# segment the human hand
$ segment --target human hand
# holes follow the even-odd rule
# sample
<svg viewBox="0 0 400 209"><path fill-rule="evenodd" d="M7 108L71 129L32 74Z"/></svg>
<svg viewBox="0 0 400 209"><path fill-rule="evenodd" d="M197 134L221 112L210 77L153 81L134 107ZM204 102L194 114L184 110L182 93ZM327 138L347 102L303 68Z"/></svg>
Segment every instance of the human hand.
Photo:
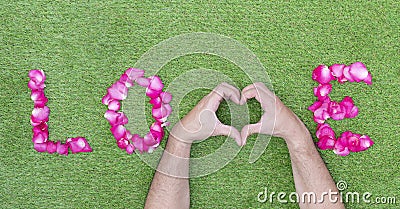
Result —
<svg viewBox="0 0 400 209"><path fill-rule="evenodd" d="M275 136L284 138L286 140L293 138L296 134L300 134L304 130L305 126L301 121L289 108L285 106L281 100L262 83L258 82L250 85L246 87L242 90L242 95L240 103L242 104L246 103L249 98L254 98L260 103L264 113L261 118L259 122L255 124L250 124L243 127L241 131L241 137L244 145L246 142L248 136L252 134L257 133Z"/></svg>
<svg viewBox="0 0 400 209"><path fill-rule="evenodd" d="M209 94L202 99L185 117L174 126L171 132L172 136L180 141L187 143L191 143L198 140L203 140L211 136L225 135L234 138L238 145L242 145L241 135L237 129L231 126L226 125L220 122L215 113L223 99L230 100L236 104L240 104L240 99L241 95L238 89L226 83L221 83Z"/></svg>

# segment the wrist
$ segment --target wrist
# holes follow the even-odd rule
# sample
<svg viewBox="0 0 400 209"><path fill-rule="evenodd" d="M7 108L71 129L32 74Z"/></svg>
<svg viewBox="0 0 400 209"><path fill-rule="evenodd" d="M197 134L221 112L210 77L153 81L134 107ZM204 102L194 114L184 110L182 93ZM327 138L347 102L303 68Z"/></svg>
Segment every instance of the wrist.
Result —
<svg viewBox="0 0 400 209"><path fill-rule="evenodd" d="M176 178L189 178L189 171L190 151L191 145L178 140L170 135L167 142L166 147L160 160L159 164L157 168L157 172L161 173L168 176Z"/></svg>
<svg viewBox="0 0 400 209"><path fill-rule="evenodd" d="M171 134L170 135L168 138L168 139L165 150L166 151L171 154L181 157L189 157L190 155L191 144L190 142L186 142L178 139Z"/></svg>
<svg viewBox="0 0 400 209"><path fill-rule="evenodd" d="M301 125L297 127L292 129L292 131L286 134L282 137L285 141L289 148L294 147L294 148L298 148L314 146L314 144L310 133L304 124L301 124Z"/></svg>

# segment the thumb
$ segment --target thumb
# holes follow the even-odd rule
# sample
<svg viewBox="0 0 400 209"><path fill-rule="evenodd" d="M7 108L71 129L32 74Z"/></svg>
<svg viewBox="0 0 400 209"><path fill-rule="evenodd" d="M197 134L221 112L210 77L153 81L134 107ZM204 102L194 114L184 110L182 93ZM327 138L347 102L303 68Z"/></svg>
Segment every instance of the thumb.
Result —
<svg viewBox="0 0 400 209"><path fill-rule="evenodd" d="M243 127L241 131L242 145L242 146L246 144L247 138L249 136L256 133L260 133L261 131L261 123L257 123L255 124L249 124Z"/></svg>
<svg viewBox="0 0 400 209"><path fill-rule="evenodd" d="M221 135L228 136L234 139L235 139L236 143L240 146L242 146L242 142L241 135L237 129L231 126L226 125L221 123L219 123L213 133L213 136L217 136Z"/></svg>

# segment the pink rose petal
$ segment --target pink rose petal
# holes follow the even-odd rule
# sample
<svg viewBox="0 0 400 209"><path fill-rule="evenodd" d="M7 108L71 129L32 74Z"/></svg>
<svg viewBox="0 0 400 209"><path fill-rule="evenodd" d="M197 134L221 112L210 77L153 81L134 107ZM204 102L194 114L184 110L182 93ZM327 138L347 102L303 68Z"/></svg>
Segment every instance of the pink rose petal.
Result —
<svg viewBox="0 0 400 209"><path fill-rule="evenodd" d="M126 139L123 138L117 141L117 146L121 149L126 149L129 144L129 141Z"/></svg>
<svg viewBox="0 0 400 209"><path fill-rule="evenodd" d="M169 116L172 110L171 106L168 104L164 104L159 108L153 108L152 110L152 114L154 118L159 119L164 118Z"/></svg>
<svg viewBox="0 0 400 209"><path fill-rule="evenodd" d="M40 133L44 135L46 139L47 138L48 138L49 133L48 132L48 127L47 123L43 122L44 123L40 123L39 125L33 127L32 131L34 135Z"/></svg>
<svg viewBox="0 0 400 209"><path fill-rule="evenodd" d="M157 132L151 131L150 133L153 139L157 142L156 145L152 146L154 147L157 147L159 145L163 138L163 135L162 134Z"/></svg>
<svg viewBox="0 0 400 209"><path fill-rule="evenodd" d="M313 112L314 112L318 109L320 108L323 103L323 102L318 100L316 101L312 104L312 105L308 107L308 110L312 111Z"/></svg>
<svg viewBox="0 0 400 209"><path fill-rule="evenodd" d="M110 129L116 140L120 140L120 139L125 137L126 133L126 128L122 125L116 125L118 126L114 126Z"/></svg>
<svg viewBox="0 0 400 209"><path fill-rule="evenodd" d="M31 94L31 98L34 102L34 107L43 108L46 104L48 101L47 97L45 95L43 90L33 90Z"/></svg>
<svg viewBox="0 0 400 209"><path fill-rule="evenodd" d="M160 97L163 103L170 103L172 99L172 94L169 92L162 92L160 95Z"/></svg>
<svg viewBox="0 0 400 209"><path fill-rule="evenodd" d="M32 142L35 143L42 143L47 141L49 136L49 134L48 130L42 131L37 130L39 129L33 129L33 133Z"/></svg>
<svg viewBox="0 0 400 209"><path fill-rule="evenodd" d="M321 84L326 84L333 80L334 80L334 78L331 72L327 66L323 65L320 65L316 68L315 68L312 74L312 79L320 83Z"/></svg>
<svg viewBox="0 0 400 209"><path fill-rule="evenodd" d="M150 82L150 84L148 88L149 88L156 91L162 91L162 90L164 86L161 80L158 76L151 76L150 78L149 76Z"/></svg>
<svg viewBox="0 0 400 209"><path fill-rule="evenodd" d="M330 115L328 111L328 103L324 102L316 111L315 109L314 116L314 121L317 123L324 123L329 117L330 119Z"/></svg>
<svg viewBox="0 0 400 209"><path fill-rule="evenodd" d="M120 114L112 110L107 110L104 115L104 116L109 122L111 126L114 126L115 122L116 124L117 119L120 115ZM119 123L118 125L120 125Z"/></svg>
<svg viewBox="0 0 400 209"><path fill-rule="evenodd" d="M30 79L30 80L28 83L28 88L32 89L33 90L38 90L46 88L44 83L46 78L44 73L43 70L32 70L30 71L29 71L28 75Z"/></svg>
<svg viewBox="0 0 400 209"><path fill-rule="evenodd" d="M372 77L370 73L368 73L368 76L363 80L366 84L371 85L372 85Z"/></svg>
<svg viewBox="0 0 400 209"><path fill-rule="evenodd" d="M31 80L28 82L28 88L32 90L41 90L45 88L46 87L44 83L40 83L38 84Z"/></svg>
<svg viewBox="0 0 400 209"><path fill-rule="evenodd" d="M328 84L319 84L318 87L314 88L314 95L318 97L318 100L322 101L325 100L331 91L332 90L332 86L329 82Z"/></svg>
<svg viewBox="0 0 400 209"><path fill-rule="evenodd" d="M35 108L33 109L31 117L32 121L38 123L43 121L47 123L50 112L49 108L46 106L42 107L44 108Z"/></svg>
<svg viewBox="0 0 400 209"><path fill-rule="evenodd" d="M144 144L150 147L155 147L159 145L159 144L156 139L155 139L151 133L147 133L144 137L144 141L143 139Z"/></svg>
<svg viewBox="0 0 400 209"><path fill-rule="evenodd" d="M330 150L334 149L336 141L335 138L334 138L327 136L322 136L317 143L317 147L318 145L319 149L324 150Z"/></svg>
<svg viewBox="0 0 400 209"><path fill-rule="evenodd" d="M38 152L46 152L47 150L47 142L43 142L45 143L34 143L34 149Z"/></svg>
<svg viewBox="0 0 400 209"><path fill-rule="evenodd" d="M46 79L46 77L43 70L35 69L34 70L30 70L28 74L29 78L36 83L44 82Z"/></svg>
<svg viewBox="0 0 400 209"><path fill-rule="evenodd" d="M145 145L144 140L144 138L142 138L136 134L133 137L133 144L135 148L136 149L140 151L142 153L146 151L148 151L149 147L150 146Z"/></svg>
<svg viewBox="0 0 400 209"><path fill-rule="evenodd" d="M361 62L357 62L352 64L349 66L349 73L353 80L357 82L363 81L363 80L367 78L368 75L368 71L365 65Z"/></svg>
<svg viewBox="0 0 400 209"><path fill-rule="evenodd" d="M357 116L358 114L358 107L354 105L354 103L351 97L346 96L340 103L341 105L345 107L346 112L345 117L348 118L353 118Z"/></svg>
<svg viewBox="0 0 400 209"><path fill-rule="evenodd" d="M133 154L133 153L135 149L136 148L132 145L134 144L128 144L126 148L126 152L129 154Z"/></svg>
<svg viewBox="0 0 400 209"><path fill-rule="evenodd" d="M36 144L39 144L47 142L48 136L48 134L40 132L37 132L36 134L35 132L32 138L32 142Z"/></svg>
<svg viewBox="0 0 400 209"><path fill-rule="evenodd" d="M32 126L37 126L44 122L46 121L41 121L37 122L32 120L32 115L30 121L30 122Z"/></svg>
<svg viewBox="0 0 400 209"><path fill-rule="evenodd" d="M141 86L143 87L147 87L146 88L150 85L150 79L142 77L140 77L136 79L136 83Z"/></svg>
<svg viewBox="0 0 400 209"><path fill-rule="evenodd" d="M128 129L127 131L126 129L125 139L129 140L127 141L132 141L133 136Z"/></svg>
<svg viewBox="0 0 400 209"><path fill-rule="evenodd" d="M107 110L104 116L109 122L111 126L124 125L128 123L128 119L124 113L122 112L116 112L111 110Z"/></svg>
<svg viewBox="0 0 400 209"><path fill-rule="evenodd" d="M354 134L353 135L345 139L346 140L347 140L348 145L348 149L352 152L358 152L362 150L359 150L359 137L361 137Z"/></svg>
<svg viewBox="0 0 400 209"><path fill-rule="evenodd" d="M48 141L47 144L47 146L46 151L51 154L56 152L57 151L57 147L56 143L52 141Z"/></svg>
<svg viewBox="0 0 400 209"><path fill-rule="evenodd" d="M147 88L146 91L146 96L148 96L150 98L156 98L160 96L160 94L162 91L150 89L151 88Z"/></svg>
<svg viewBox="0 0 400 209"><path fill-rule="evenodd" d="M349 81L343 76L345 75L342 76L338 78L338 82L342 84L347 81Z"/></svg>
<svg viewBox="0 0 400 209"><path fill-rule="evenodd" d="M348 131L346 131L342 133L342 134L337 140L335 144L334 151L334 153L339 155L341 156L345 156L349 154L350 152L348 148L348 142L347 138L351 136L352 136L352 132Z"/></svg>
<svg viewBox="0 0 400 209"><path fill-rule="evenodd" d="M360 140L359 142L359 146L360 146L359 150L362 151L366 150L374 144L374 143L370 138L368 135L364 135L360 137L359 140Z"/></svg>
<svg viewBox="0 0 400 209"><path fill-rule="evenodd" d="M110 101L112 101L113 100L109 94L108 93L102 98L102 102L104 105L108 105Z"/></svg>
<svg viewBox="0 0 400 209"><path fill-rule="evenodd" d="M121 83L126 84L124 85L128 88L134 85L132 80L127 76L129 75L123 74L122 74L119 80Z"/></svg>
<svg viewBox="0 0 400 209"><path fill-rule="evenodd" d="M318 124L318 127L316 133L317 138L320 138L324 136L328 136L332 138L335 138L335 133L332 128L331 128L329 124Z"/></svg>
<svg viewBox="0 0 400 209"><path fill-rule="evenodd" d="M166 117L168 117L172 112L172 106L171 108L170 104L163 104L162 106L164 107L167 113Z"/></svg>
<svg viewBox="0 0 400 209"><path fill-rule="evenodd" d="M77 137L75 138L71 138L67 139L67 142L70 148L72 153L88 152L92 152L92 148L89 145L86 139L82 137Z"/></svg>
<svg viewBox="0 0 400 209"><path fill-rule="evenodd" d="M133 81L140 77L143 77L144 75L144 70L132 68L128 68L125 72L125 73L129 78L129 79Z"/></svg>
<svg viewBox="0 0 400 209"><path fill-rule="evenodd" d="M340 140L336 141L334 148L334 150L333 150L335 154L342 156L347 156L350 152L347 146L343 145L343 144Z"/></svg>
<svg viewBox="0 0 400 209"><path fill-rule="evenodd" d="M160 108L162 103L162 101L160 97L158 97L150 99L149 103L153 105L153 108Z"/></svg>
<svg viewBox="0 0 400 209"><path fill-rule="evenodd" d="M351 75L349 71L350 71L350 67L349 66L345 66L343 72L343 74L344 78L350 82L354 82L355 81Z"/></svg>
<svg viewBox="0 0 400 209"><path fill-rule="evenodd" d="M42 122L38 123L34 125L32 131L33 129L33 133L42 132L48 132L48 126L46 122Z"/></svg>
<svg viewBox="0 0 400 209"><path fill-rule="evenodd" d="M160 133L164 132L163 128L161 127L161 123L158 122L154 122L150 127L151 132L152 131L155 131Z"/></svg>
<svg viewBox="0 0 400 209"><path fill-rule="evenodd" d="M112 99L119 100L123 100L127 97L128 89L124 84L118 81L117 82L113 84L109 89L108 87L108 93Z"/></svg>
<svg viewBox="0 0 400 209"><path fill-rule="evenodd" d="M339 103L335 102L336 101L331 101L328 106L328 112L330 116L333 120L342 120L344 119L346 114L346 110L344 106Z"/></svg>
<svg viewBox="0 0 400 209"><path fill-rule="evenodd" d="M120 102L117 100L113 100L111 101L110 101L108 105L108 109L114 111L118 111L120 108Z"/></svg>
<svg viewBox="0 0 400 209"><path fill-rule="evenodd" d="M158 145L157 146L153 146L147 147L146 153L147 152L151 154L155 149Z"/></svg>
<svg viewBox="0 0 400 209"><path fill-rule="evenodd" d="M347 109L346 107L346 113L345 117L348 118L355 118L358 114L359 111L357 106L353 106L351 109Z"/></svg>
<svg viewBox="0 0 400 209"><path fill-rule="evenodd" d="M164 131L162 127L160 122L154 122L150 127L150 133L157 142L158 143L160 143L162 139L164 136Z"/></svg>
<svg viewBox="0 0 400 209"><path fill-rule="evenodd" d="M59 141L58 140L56 144L57 148L57 152L58 154L67 156L68 155L68 151L69 145L67 144L63 144Z"/></svg>
<svg viewBox="0 0 400 209"><path fill-rule="evenodd" d="M154 118L161 118L165 117L166 113L166 111L161 107L159 108L152 108L152 114Z"/></svg>
<svg viewBox="0 0 400 209"><path fill-rule="evenodd" d="M336 76L334 77L339 78L343 76L343 72L345 65L343 64L334 64L328 68L331 70L333 76Z"/></svg>
<svg viewBox="0 0 400 209"><path fill-rule="evenodd" d="M156 121L162 123L166 123L167 121L167 117L159 118L152 117L156 120Z"/></svg>

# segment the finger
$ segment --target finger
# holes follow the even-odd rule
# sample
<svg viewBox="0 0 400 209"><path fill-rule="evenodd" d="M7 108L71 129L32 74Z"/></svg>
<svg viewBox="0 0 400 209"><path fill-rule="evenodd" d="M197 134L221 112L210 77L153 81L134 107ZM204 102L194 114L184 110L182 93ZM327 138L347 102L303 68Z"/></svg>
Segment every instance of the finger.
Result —
<svg viewBox="0 0 400 209"><path fill-rule="evenodd" d="M254 98L261 103L261 96L259 90L256 88L252 88L248 89L246 91L242 91L242 97L247 100L248 99Z"/></svg>
<svg viewBox="0 0 400 209"><path fill-rule="evenodd" d="M219 136L221 135L230 137L234 139L239 146L242 146L242 141L241 136L238 130L235 128L231 126L226 125L221 123L219 123L213 133L213 136Z"/></svg>
<svg viewBox="0 0 400 209"><path fill-rule="evenodd" d="M261 131L261 127L262 127L261 123L258 123L254 124L250 124L243 127L241 131L242 146L246 144L248 136L249 136L256 133L260 133Z"/></svg>
<svg viewBox="0 0 400 209"><path fill-rule="evenodd" d="M246 91L250 89L252 89L256 87L254 83L252 84L251 84L242 89L242 92Z"/></svg>
<svg viewBox="0 0 400 209"><path fill-rule="evenodd" d="M219 85L207 96L208 100L209 107L213 109L215 111L217 110L219 105L223 99L230 100L236 104L240 104L240 99L241 95L239 90L235 87L231 85L226 83L223 83Z"/></svg>
<svg viewBox="0 0 400 209"><path fill-rule="evenodd" d="M260 97L261 91L263 91L266 87L263 83L259 82L252 84L246 87L242 90L242 98L244 97L246 100L252 98L256 98L261 104L260 98L261 100L261 95Z"/></svg>
<svg viewBox="0 0 400 209"><path fill-rule="evenodd" d="M243 89L242 88L242 92L246 91L250 89L257 88L264 89L262 88L267 88L264 83L260 82L256 82L256 83L251 84L247 86Z"/></svg>
<svg viewBox="0 0 400 209"><path fill-rule="evenodd" d="M214 111L207 109L201 110L199 117L200 127L201 125L200 131L204 134L208 135L208 137L207 138L212 135L212 134L215 130L220 122L219 121Z"/></svg>
<svg viewBox="0 0 400 209"><path fill-rule="evenodd" d="M263 108L263 109L267 107L273 107L275 102L276 102L277 98L274 93L273 93L265 87L266 88L257 87L256 88L252 88L242 92L242 97L246 99L254 98L260 103Z"/></svg>
<svg viewBox="0 0 400 209"><path fill-rule="evenodd" d="M241 94L239 105L243 105L246 104L247 100L247 98L242 95Z"/></svg>
<svg viewBox="0 0 400 209"><path fill-rule="evenodd" d="M252 84L246 87L242 90L242 97L244 92L247 92L255 89L260 95L261 93L271 97L274 97L275 95L265 84L261 82L257 82L257 83ZM247 99L256 97L255 96L254 94L253 97L251 97L247 98Z"/></svg>

